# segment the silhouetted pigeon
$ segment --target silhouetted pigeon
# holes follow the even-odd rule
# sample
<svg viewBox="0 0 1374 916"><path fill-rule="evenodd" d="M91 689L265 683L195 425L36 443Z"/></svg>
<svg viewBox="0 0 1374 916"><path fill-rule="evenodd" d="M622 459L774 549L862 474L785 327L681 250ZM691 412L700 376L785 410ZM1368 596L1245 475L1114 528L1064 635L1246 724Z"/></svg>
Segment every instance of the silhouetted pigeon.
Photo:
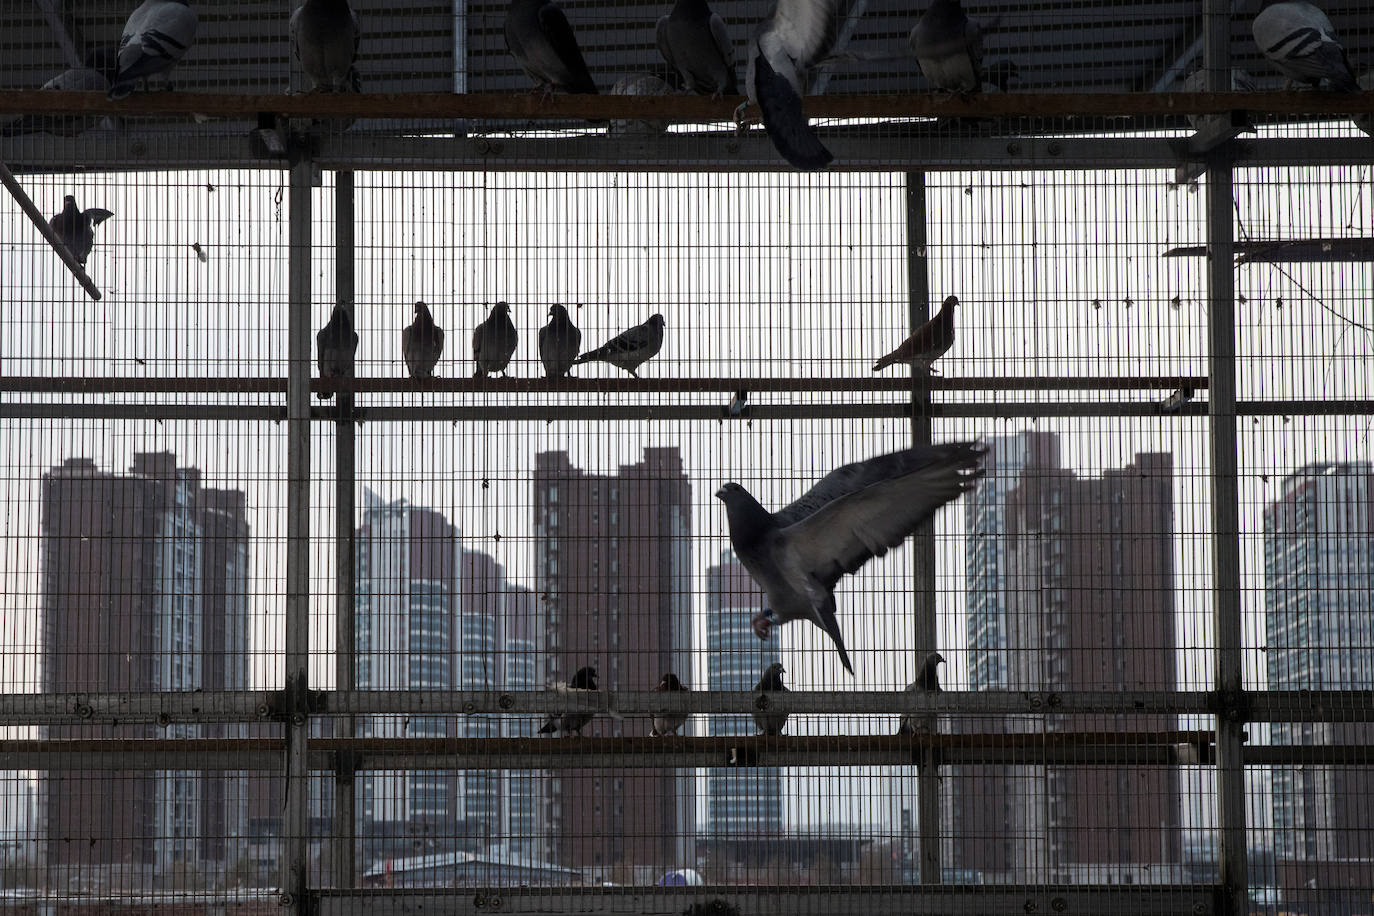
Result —
<svg viewBox="0 0 1374 916"><path fill-rule="evenodd" d="M518 334L511 320L509 305L503 301L493 306L487 319L476 327L472 336L473 356L476 368L473 377L485 377L497 371L504 373L517 347Z"/></svg>
<svg viewBox="0 0 1374 916"><path fill-rule="evenodd" d="M773 625L806 618L826 632L835 644L845 669L854 673L836 618L834 588L845 574L857 571L870 559L898 545L941 506L963 494L982 473L978 462L985 450L972 443L950 443L933 446L920 446L846 465L830 473L789 506L777 513L769 513L739 483L726 483L715 495L725 503L731 541L742 564L765 593L769 606L751 620L756 635L766 639Z"/></svg>
<svg viewBox="0 0 1374 916"><path fill-rule="evenodd" d="M359 91L359 78L354 66L360 41L360 30L357 16L346 0L308 0L291 15L289 26L292 49L306 74L310 77L315 92L338 92Z"/></svg>
<svg viewBox="0 0 1374 916"><path fill-rule="evenodd" d="M689 716L687 713L662 713L654 716L652 722L651 737L674 735L686 722ZM676 674L668 671L654 690L668 692L680 692L689 690L681 682Z"/></svg>
<svg viewBox="0 0 1374 916"><path fill-rule="evenodd" d="M689 91L718 98L739 93L734 62L734 48L723 19L711 10L706 0L676 0L670 13L658 19L656 27L657 46L664 59L682 78L684 87Z"/></svg>
<svg viewBox="0 0 1374 916"><path fill-rule="evenodd" d="M403 356L410 378L418 380L433 377L433 371L442 353L445 335L443 330L435 324L430 309L424 301L416 301L414 308L414 321L402 330L402 346Z"/></svg>
<svg viewBox="0 0 1374 916"><path fill-rule="evenodd" d="M897 363L909 364L918 372L933 372L933 363L951 347L955 339L954 320L955 307L959 304L957 297L951 295L945 299L938 313L915 331L898 347L877 361L872 369L876 372Z"/></svg>
<svg viewBox="0 0 1374 916"><path fill-rule="evenodd" d="M332 383L354 379L354 359L359 340L348 309L336 304L328 322L316 335L318 365L322 386L317 396L321 399L330 399L337 392Z"/></svg>
<svg viewBox="0 0 1374 916"><path fill-rule="evenodd" d="M538 344L539 354L548 378L557 379L564 377L575 362L580 348L581 332L573 323L565 306L555 303L549 310L549 321L538 333Z"/></svg>
<svg viewBox="0 0 1374 916"><path fill-rule="evenodd" d="M937 652L929 652L926 657L916 679L906 688L907 692L920 692L937 693L942 692L938 677L938 665L946 660ZM934 731L934 716L916 716L909 713L901 715L898 734L908 734L929 733Z"/></svg>
<svg viewBox="0 0 1374 916"><path fill-rule="evenodd" d="M570 712L562 714L550 714L539 730L539 734L549 734L560 730L565 735L575 732L580 736L583 728L596 716L594 712ZM579 669L566 686L561 685L554 688L554 692L593 691L598 690L598 673L596 667L586 666Z"/></svg>
<svg viewBox="0 0 1374 916"><path fill-rule="evenodd" d="M1252 30L1258 49L1282 72L1291 80L1317 88L1325 81L1331 89L1339 91L1356 91L1358 86L1344 48L1337 40L1330 20L1322 10L1310 3L1286 0L1268 5L1253 19Z"/></svg>
<svg viewBox="0 0 1374 916"><path fill-rule="evenodd" d="M747 46L746 89L749 101L759 106L763 122L771 141L782 157L799 170L823 169L834 157L811 129L802 111L802 98L806 89L807 69L827 54L835 38L835 0L778 0L772 13L757 26Z"/></svg>
<svg viewBox="0 0 1374 916"><path fill-rule="evenodd" d="M112 216L113 212L100 208L80 209L73 195L65 195L63 210L50 219L49 225L63 242L80 265L84 267L93 248L94 240L93 228Z"/></svg>
<svg viewBox="0 0 1374 916"><path fill-rule="evenodd" d="M769 710L757 710L752 713L756 725L764 735L774 736L782 734L789 717L789 713ZM784 665L775 662L768 666L754 689L759 692L789 692L787 687L783 684L781 675L785 673Z"/></svg>
<svg viewBox="0 0 1374 916"><path fill-rule="evenodd" d="M958 93L975 93L981 90L983 79L981 64L983 53L981 27L967 17L958 0L934 0L910 31L909 40L923 74L934 89Z"/></svg>
<svg viewBox="0 0 1374 916"><path fill-rule="evenodd" d="M138 80L169 71L186 53L195 40L198 22L196 13L186 0L144 0L128 19L119 43L117 72L111 81L108 97L113 100L122 99L132 93Z"/></svg>
<svg viewBox="0 0 1374 916"><path fill-rule="evenodd" d="M637 368L660 351L664 339L665 319L661 314L655 314L645 322L623 332L601 346L578 357L573 364L579 364L591 361L603 361L629 372L638 379Z"/></svg>
<svg viewBox="0 0 1374 916"><path fill-rule="evenodd" d="M504 31L507 47L522 68L548 96L556 89L575 94L595 94L598 90L586 64L571 27L561 8L554 0L512 0L506 16Z"/></svg>

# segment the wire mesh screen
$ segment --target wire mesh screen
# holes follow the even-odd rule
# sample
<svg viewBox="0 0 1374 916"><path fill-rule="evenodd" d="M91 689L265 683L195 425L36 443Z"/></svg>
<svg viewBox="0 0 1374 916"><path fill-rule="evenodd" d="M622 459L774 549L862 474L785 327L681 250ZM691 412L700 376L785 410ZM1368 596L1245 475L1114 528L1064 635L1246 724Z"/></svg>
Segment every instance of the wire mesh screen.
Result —
<svg viewBox="0 0 1374 916"><path fill-rule="evenodd" d="M988 913L1367 914L1373 893L1374 471L1368 456L1371 102L1362 90L1374 27L1367 4L1073 4L810 2L698 4L424 4L258 3L0 3L0 481L0 902L17 912ZM678 16L700 19L693 52L722 64L706 78L673 55ZM951 22L956 68L928 46Z"/></svg>

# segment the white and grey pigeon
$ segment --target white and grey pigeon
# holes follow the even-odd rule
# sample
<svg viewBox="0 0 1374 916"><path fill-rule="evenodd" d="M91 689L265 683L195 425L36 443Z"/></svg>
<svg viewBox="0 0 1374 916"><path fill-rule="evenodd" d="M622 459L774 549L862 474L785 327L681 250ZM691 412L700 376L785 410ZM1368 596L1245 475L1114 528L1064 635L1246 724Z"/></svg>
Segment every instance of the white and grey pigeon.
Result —
<svg viewBox="0 0 1374 916"><path fill-rule="evenodd" d="M981 64L983 55L982 30L978 23L968 18L958 0L934 0L910 31L909 40L923 74L935 90L965 94L980 92L983 81Z"/></svg>
<svg viewBox="0 0 1374 916"><path fill-rule="evenodd" d="M592 361L604 361L626 371L638 379L637 368L658 353L662 346L664 338L665 320L661 314L655 314L645 322L623 332L601 346L578 357L573 364L580 364Z"/></svg>
<svg viewBox="0 0 1374 916"><path fill-rule="evenodd" d="M132 93L138 80L169 71L183 58L195 40L198 22L197 15L186 0L144 0L128 18L119 43L117 71L111 81L108 97L113 100L125 98Z"/></svg>
<svg viewBox="0 0 1374 916"><path fill-rule="evenodd" d="M308 0L291 15L289 26L292 49L303 70L310 78L315 92L355 92L360 90L360 79L354 66L360 42L360 31L357 15L346 0Z"/></svg>
<svg viewBox="0 0 1374 916"><path fill-rule="evenodd" d="M410 378L418 380L432 378L434 369L443 351L445 333L435 322L431 312L425 301L416 301L413 322L402 330L402 346L403 356Z"/></svg>
<svg viewBox="0 0 1374 916"><path fill-rule="evenodd" d="M518 335L510 316L509 303L502 301L494 305L487 319L475 328L472 337L472 348L475 367L474 377L486 377L492 373L505 371L517 347Z"/></svg>
<svg viewBox="0 0 1374 916"><path fill-rule="evenodd" d="M689 717L688 713L661 713L654 716L652 722L651 737L660 737L670 735L676 735L678 731L686 722ZM688 689L673 672L667 672L654 690L662 692L684 692Z"/></svg>
<svg viewBox="0 0 1374 916"><path fill-rule="evenodd" d="M734 47L723 19L710 8L707 0L676 0L670 13L659 18L656 25L656 42L662 58L681 76L685 90L719 99L725 95L739 95L734 58Z"/></svg>
<svg viewBox="0 0 1374 916"><path fill-rule="evenodd" d="M752 715L756 725L764 735L774 736L781 735L790 716L786 711L756 710ZM755 686L754 690L761 693L768 692L789 692L787 687L783 684L781 675L785 673L784 665L776 662L769 665L764 671L760 680Z"/></svg>
<svg viewBox="0 0 1374 916"><path fill-rule="evenodd" d="M569 712L561 714L550 714L539 730L539 734L548 734L561 731L565 736L574 732L581 736L582 729L596 716L594 712ZM563 693L598 690L598 673L596 667L584 666L578 670L568 684L555 687L553 691Z"/></svg>
<svg viewBox="0 0 1374 916"><path fill-rule="evenodd" d="M746 63L746 91L749 102L758 104L765 128L775 148L794 167L804 170L819 170L833 161L833 156L813 131L802 111L802 97L805 92L808 69L828 53L834 41L836 0L778 0L772 13L757 26L748 43Z"/></svg>
<svg viewBox="0 0 1374 916"><path fill-rule="evenodd" d="M1321 9L1311 3L1287 0L1266 6L1253 20L1252 32L1259 50L1292 81L1305 83L1314 88L1320 88L1324 82L1328 88L1338 91L1357 91L1359 87L1343 47L1337 40L1330 20Z"/></svg>
<svg viewBox="0 0 1374 916"><path fill-rule="evenodd" d="M525 72L549 96L556 89L575 94L594 94L598 92L571 27L563 11L554 0L513 0L507 12L504 29L507 48Z"/></svg>
<svg viewBox="0 0 1374 916"><path fill-rule="evenodd" d="M85 57L84 66L66 70L45 82L39 90L108 92L110 79L117 61L115 48L102 48L91 52ZM73 137L97 126L104 118L73 115L47 115L29 114L0 125L0 137L10 137L45 132L58 136Z"/></svg>
<svg viewBox="0 0 1374 916"><path fill-rule="evenodd" d="M316 337L317 357L321 386L317 396L321 399L331 399L336 392L335 382L354 379L354 359L359 340L349 310L340 305L336 304L326 325L318 331Z"/></svg>
<svg viewBox="0 0 1374 916"><path fill-rule="evenodd" d="M1230 79L1230 90L1234 92L1252 92L1259 88L1249 72L1239 68L1232 68ZM1184 92L1202 92L1207 90L1207 74L1205 70L1200 69L1191 73L1182 82L1181 87ZM1188 115L1187 118L1191 126L1196 130L1204 123L1204 117L1197 115Z"/></svg>
<svg viewBox="0 0 1374 916"><path fill-rule="evenodd" d="M751 620L756 636L766 640L773 625L806 618L830 636L847 671L854 673L836 617L834 589L842 577L899 544L942 506L971 488L982 472L978 463L985 450L974 443L961 442L911 448L843 466L828 474L792 504L774 514L765 509L737 482L726 483L715 495L725 503L731 542L742 564L765 593L768 606Z"/></svg>
<svg viewBox="0 0 1374 916"><path fill-rule="evenodd" d="M938 693L942 692L938 677L938 665L946 660L937 652L929 652L925 658L923 664L914 681L906 687L906 691L912 693L924 692L931 693ZM934 716L916 715L905 713L900 719L898 734L918 734L934 732Z"/></svg>
<svg viewBox="0 0 1374 916"><path fill-rule="evenodd" d="M621 76L612 87L609 94L615 96L669 96L674 94L672 87L660 77L654 74L642 72L632 72ZM609 132L613 135L662 135L667 131L670 121L662 119L612 119L609 123Z"/></svg>
<svg viewBox="0 0 1374 916"><path fill-rule="evenodd" d="M549 310L549 321L538 333L538 347L540 358L549 379L558 379L566 376L576 360L580 349L581 331L573 324L566 307L560 304L553 304Z"/></svg>
<svg viewBox="0 0 1374 916"><path fill-rule="evenodd" d="M50 219L49 225L62 241L83 269L94 246L94 227L113 216L113 212L100 208L91 208L83 211L77 204L74 195L65 195L63 210Z"/></svg>

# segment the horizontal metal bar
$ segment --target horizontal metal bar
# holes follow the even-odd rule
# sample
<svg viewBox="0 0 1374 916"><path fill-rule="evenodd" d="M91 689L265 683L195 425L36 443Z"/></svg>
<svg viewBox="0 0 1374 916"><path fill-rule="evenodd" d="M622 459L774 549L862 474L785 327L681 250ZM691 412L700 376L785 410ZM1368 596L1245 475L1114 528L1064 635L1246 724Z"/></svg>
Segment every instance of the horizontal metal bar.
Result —
<svg viewBox="0 0 1374 916"><path fill-rule="evenodd" d="M552 916L558 914L634 914L638 916L678 916L699 904L701 913L737 913L741 916L832 916L1024 916L1028 913L1129 916L1158 916L1164 912L1208 916L1217 913L1217 888L1207 885L1132 886L1128 889L1072 885L1000 887L988 885L804 887L788 886L703 886L691 888L569 887L548 888L504 887L421 890L312 890L319 916L352 916L363 911L372 916L429 913L466 914L470 916Z"/></svg>
<svg viewBox="0 0 1374 916"><path fill-rule="evenodd" d="M91 420L214 421L283 422L287 416L285 407L241 405L199 404L92 404L67 403L0 403L0 419L87 419Z"/></svg>
<svg viewBox="0 0 1374 916"><path fill-rule="evenodd" d="M1236 413L1240 416L1250 415L1265 416L1291 415L1300 416L1341 415L1361 416L1374 414L1374 399L1351 399L1311 400L1237 400Z"/></svg>

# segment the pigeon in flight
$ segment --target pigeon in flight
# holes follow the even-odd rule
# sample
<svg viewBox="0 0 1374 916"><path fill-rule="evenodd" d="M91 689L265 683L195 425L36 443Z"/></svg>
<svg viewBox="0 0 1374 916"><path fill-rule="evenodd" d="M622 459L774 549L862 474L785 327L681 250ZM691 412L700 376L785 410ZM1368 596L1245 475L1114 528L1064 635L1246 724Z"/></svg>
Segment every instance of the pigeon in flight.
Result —
<svg viewBox="0 0 1374 916"><path fill-rule="evenodd" d="M565 377L574 363L580 350L581 332L572 322L566 307L560 304L553 304L549 310L549 321L538 333L538 343L539 355L549 379L557 379Z"/></svg>
<svg viewBox="0 0 1374 916"><path fill-rule="evenodd" d="M292 49L302 68L309 77L316 92L339 92L358 91L361 82L354 67L360 40L359 19L346 0L307 0L291 16L289 26Z"/></svg>
<svg viewBox="0 0 1374 916"><path fill-rule="evenodd" d="M938 678L938 665L946 660L937 652L930 652L926 657L916 679L906 688L907 692L915 693L919 692L938 693L942 691ZM906 712L901 717L897 734L911 734L930 733L934 731L934 722L932 716L917 716Z"/></svg>
<svg viewBox="0 0 1374 916"><path fill-rule="evenodd" d="M1359 89L1344 48L1337 40L1330 20L1322 10L1310 3L1289 1L1270 4L1253 19L1252 32L1259 50L1283 73L1292 81L1306 83L1313 88L1319 88L1324 81L1335 91L1355 91Z"/></svg>
<svg viewBox="0 0 1374 916"><path fill-rule="evenodd" d="M764 735L774 736L782 734L789 717L789 713L767 710L755 710L752 715L756 725ZM787 687L783 684L781 675L785 673L784 665L776 662L769 665L764 671L760 680L754 689L759 692L789 692Z"/></svg>
<svg viewBox="0 0 1374 916"><path fill-rule="evenodd" d="M507 47L521 67L540 87L547 98L557 89L576 94L596 94L598 90L586 64L571 27L561 8L554 0L512 0L506 16L504 31Z"/></svg>
<svg viewBox="0 0 1374 916"><path fill-rule="evenodd" d="M94 244L94 227L113 216L113 212L100 208L80 209L73 195L65 195L63 210L51 218L49 224L81 266L85 266Z"/></svg>
<svg viewBox="0 0 1374 916"><path fill-rule="evenodd" d="M723 19L711 10L706 0L676 0L670 13L659 18L656 27L657 46L664 60L680 75L686 90L700 94L708 94L717 100L725 95L739 95L734 60L734 48Z"/></svg>
<svg viewBox="0 0 1374 916"><path fill-rule="evenodd" d="M132 93L138 80L169 71L185 55L196 38L198 19L186 0L145 0L128 18L119 43L117 72L111 81L108 98L114 100L125 98Z"/></svg>
<svg viewBox="0 0 1374 916"><path fill-rule="evenodd" d="M897 363L909 365L918 372L933 373L933 363L951 347L954 341L954 312L959 303L957 297L951 295L945 299L938 313L915 331L898 347L877 361L873 367L874 373Z"/></svg>
<svg viewBox="0 0 1374 916"><path fill-rule="evenodd" d="M321 399L330 399L336 392L333 382L354 379L354 358L359 341L349 310L336 303L328 323L316 334L318 366L322 385L317 395Z"/></svg>
<svg viewBox="0 0 1374 916"><path fill-rule="evenodd" d="M472 336L473 356L476 368L473 377L485 377L497 371L504 373L517 347L518 335L510 317L509 303L500 301L492 308L487 319L476 327Z"/></svg>
<svg viewBox="0 0 1374 916"><path fill-rule="evenodd" d="M947 92L967 94L980 92L983 81L981 66L983 52L981 27L967 17L958 0L934 0L909 33L909 41L924 75L933 88Z"/></svg>
<svg viewBox="0 0 1374 916"><path fill-rule="evenodd" d="M645 322L623 332L603 345L576 358L574 365L592 361L603 361L629 372L633 377L638 378L637 368L660 351L664 338L665 320L661 314L655 314Z"/></svg>
<svg viewBox="0 0 1374 916"><path fill-rule="evenodd" d="M715 495L725 503L731 542L740 561L764 592L769 606L751 619L755 634L766 640L773 625L806 618L826 632L835 644L843 666L854 674L835 614L834 589L842 577L899 544L939 508L969 489L980 474L979 460L986 450L972 443L950 443L933 446L920 446L846 465L831 472L787 508L770 514L739 483L726 483Z"/></svg>
<svg viewBox="0 0 1374 916"><path fill-rule="evenodd" d="M779 154L797 169L819 170L833 161L833 156L811 129L802 111L802 100L808 68L828 53L835 38L835 0L778 0L771 15L757 26L748 44L746 71L746 91L750 102L758 105L769 137Z"/></svg>
<svg viewBox="0 0 1374 916"><path fill-rule="evenodd" d="M45 82L39 90L108 92L109 78L118 62L114 48L100 48L87 55L83 66L66 70ZM28 114L0 126L0 137L11 137L43 132L65 137L74 137L98 125L102 118L70 115L44 115Z"/></svg>
<svg viewBox="0 0 1374 916"><path fill-rule="evenodd" d="M661 713L653 717L651 737L660 737L670 735L676 735L678 730L685 724L689 715L685 713ZM688 691L687 687L681 683L676 673L668 672L663 676L655 691L673 692Z"/></svg>
<svg viewBox="0 0 1374 916"><path fill-rule="evenodd" d="M419 380L433 377L433 371L442 353L444 342L444 331L435 324L430 309L424 301L416 301L414 308L415 319L402 332L402 343L403 357L411 379Z"/></svg>
<svg viewBox="0 0 1374 916"><path fill-rule="evenodd" d="M582 730L594 717L595 713L589 712L570 712L562 714L550 714L539 730L539 734L548 734L561 731L565 736L574 732L581 736ZM598 673L596 667L586 666L579 669L565 687L561 685L553 689L558 692L583 691L598 691Z"/></svg>

